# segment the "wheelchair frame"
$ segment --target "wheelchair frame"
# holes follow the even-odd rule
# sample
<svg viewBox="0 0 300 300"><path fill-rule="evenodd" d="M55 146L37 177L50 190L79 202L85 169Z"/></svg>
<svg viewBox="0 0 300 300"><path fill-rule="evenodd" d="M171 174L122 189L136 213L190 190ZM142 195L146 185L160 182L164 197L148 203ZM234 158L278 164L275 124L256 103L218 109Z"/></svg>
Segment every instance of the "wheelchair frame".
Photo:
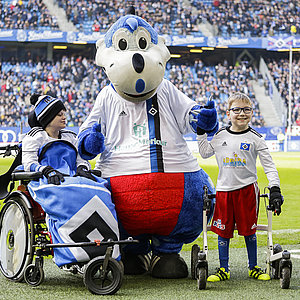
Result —
<svg viewBox="0 0 300 300"><path fill-rule="evenodd" d="M115 241L111 240L103 241L97 240L89 242L70 243L60 244L53 244L51 240L51 235L48 231L45 222L45 213L40 205L32 199L26 187L31 180L36 180L43 177L41 172L26 172L12 171L20 161L20 152L16 145L9 145L4 147L0 147L0 150L5 150L5 156L11 155L11 150L15 150L18 152L17 156L8 172L0 176L0 198L4 200L2 208L0 212L0 272L8 279L19 283L23 280L31 286L38 286L44 281L44 272L43 268L45 256L53 255L53 248L68 247L107 247L104 256L96 257L86 263L71 264L67 266L72 273L82 273L84 284L91 293L101 295L115 294L121 287L124 275L124 269L121 262L119 262L112 257L113 248L117 245L124 245L132 243L139 243L131 238ZM21 181L16 191L11 192L14 186L16 181ZM10 192L7 191L7 187L11 181Z"/></svg>
<svg viewBox="0 0 300 300"><path fill-rule="evenodd" d="M276 208L269 206L266 206L268 223L267 225L257 225L257 230L262 231L266 231L268 236L267 243L266 273L270 275L271 279L280 279L280 287L287 290L290 286L290 280L292 272L292 264L290 252L286 250L283 250L280 244L273 245L272 230L272 213ZM191 271L192 279L197 279L197 285L199 290L205 289L208 276L208 262L207 260L208 254L207 231L211 231L211 226L207 224L208 220L208 216L210 212L211 202L215 197L215 194L208 194L208 188L204 186L203 220L203 251L198 244L193 244L191 252ZM269 199L269 194L265 193L260 195L261 198Z"/></svg>

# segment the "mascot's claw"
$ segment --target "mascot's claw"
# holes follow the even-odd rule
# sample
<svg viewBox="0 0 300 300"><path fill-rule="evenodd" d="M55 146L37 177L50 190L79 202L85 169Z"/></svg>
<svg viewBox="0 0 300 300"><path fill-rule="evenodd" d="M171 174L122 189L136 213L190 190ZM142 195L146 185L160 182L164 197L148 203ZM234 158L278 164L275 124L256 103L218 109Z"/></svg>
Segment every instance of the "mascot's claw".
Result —
<svg viewBox="0 0 300 300"><path fill-rule="evenodd" d="M101 125L99 124L94 124L90 130L89 134L87 134L84 140L84 147L87 152L93 155L98 155L98 154L103 152L105 148L104 141L104 136L101 132Z"/></svg>
<svg viewBox="0 0 300 300"><path fill-rule="evenodd" d="M206 105L203 107L198 105L194 106L190 112L190 124L196 133L198 128L199 128L205 132L212 132L212 131L216 132L217 124L218 124L217 119L217 112L215 108L215 102L213 101L208 101Z"/></svg>

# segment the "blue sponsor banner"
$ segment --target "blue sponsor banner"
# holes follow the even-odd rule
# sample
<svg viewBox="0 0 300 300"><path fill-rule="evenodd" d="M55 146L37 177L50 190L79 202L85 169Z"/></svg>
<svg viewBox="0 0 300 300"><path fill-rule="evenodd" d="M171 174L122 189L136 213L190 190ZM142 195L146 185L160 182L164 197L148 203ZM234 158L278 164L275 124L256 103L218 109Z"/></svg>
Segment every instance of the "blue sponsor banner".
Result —
<svg viewBox="0 0 300 300"><path fill-rule="evenodd" d="M46 42L69 43L95 43L99 39L105 35L98 32L92 32L89 34L78 32L68 32L45 30L0 30L0 41L6 41L29 42Z"/></svg>
<svg viewBox="0 0 300 300"><path fill-rule="evenodd" d="M13 143L21 141L22 137L22 135L27 133L30 129L30 127L23 127L21 133L21 129L18 127L0 127L0 143ZM285 132L285 128L283 127L266 127L258 128L252 127L263 136L265 140L277 140L277 135L281 132ZM193 133L190 133L185 135L185 140L188 141L197 141L197 135ZM77 134L79 130L79 127L67 127L66 129L74 132ZM291 139L292 141L300 140L300 136L292 136Z"/></svg>
<svg viewBox="0 0 300 300"><path fill-rule="evenodd" d="M257 38L235 37L204 37L182 36L173 36L169 39L166 39L166 44L172 46L182 46L193 45L197 47L204 47L237 48L258 48L258 49L262 48L263 40L265 38Z"/></svg>
<svg viewBox="0 0 300 300"><path fill-rule="evenodd" d="M291 36L283 37L278 36L257 38L255 37L244 37L240 36L230 37L208 37L188 35L186 36L178 36L162 35L165 39L167 46L182 46L193 45L197 47L244 48L252 48L274 50L288 48L292 45L294 47L300 47L300 37ZM102 37L104 37L104 33L96 32L85 33L81 32L69 32L46 30L22 30L12 29L10 30L0 30L0 41L32 42L82 43L94 43Z"/></svg>

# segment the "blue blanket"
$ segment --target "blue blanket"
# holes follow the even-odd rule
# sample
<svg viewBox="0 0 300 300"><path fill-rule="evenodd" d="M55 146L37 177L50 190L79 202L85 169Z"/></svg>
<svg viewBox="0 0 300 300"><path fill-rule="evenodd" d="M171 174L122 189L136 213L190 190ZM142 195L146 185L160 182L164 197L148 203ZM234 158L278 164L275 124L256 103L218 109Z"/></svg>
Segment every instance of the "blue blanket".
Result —
<svg viewBox="0 0 300 300"><path fill-rule="evenodd" d="M47 184L47 178L43 178L38 181L31 181L28 186L29 191L34 200L39 203L47 214L47 225L52 237L52 243L69 243L111 239L115 240L119 240L119 234L117 218L114 205L111 200L111 195L109 191L106 187L107 181L96 176L97 182L81 177L65 177L65 181L60 185ZM86 246L88 247L54 248L54 258L55 262L59 267L67 264L81 262L86 262L97 256L104 256L107 247ZM113 258L120 259L119 245L115 245L113 253Z"/></svg>

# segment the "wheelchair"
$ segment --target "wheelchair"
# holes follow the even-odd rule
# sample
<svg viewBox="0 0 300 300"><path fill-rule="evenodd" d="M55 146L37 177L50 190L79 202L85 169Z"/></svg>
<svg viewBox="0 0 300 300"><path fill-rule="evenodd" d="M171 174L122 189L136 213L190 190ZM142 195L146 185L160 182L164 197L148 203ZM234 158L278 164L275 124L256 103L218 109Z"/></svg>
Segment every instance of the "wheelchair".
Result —
<svg viewBox="0 0 300 300"><path fill-rule="evenodd" d="M271 279L280 279L280 287L287 290L290 286L290 280L292 272L292 266L291 255L289 251L283 250L280 244L273 245L272 232L272 213L281 212L281 208L275 200L275 206L266 204L266 199L269 200L269 193L260 194L260 197L265 199L265 205L267 213L268 225L257 225L257 230L266 231L268 236L267 243L266 273L270 275ZM204 186L203 220L203 247L202 251L198 244L193 244L191 251L191 278L197 280L197 285L200 290L206 289L206 285L208 276L208 260L207 262L208 252L207 233L211 228L211 226L207 224L211 206L211 201L215 198L215 194L208 194L208 188Z"/></svg>
<svg viewBox="0 0 300 300"><path fill-rule="evenodd" d="M42 173L38 172L25 172L14 169L21 164L21 148L17 145L8 145L0 148L5 151L3 156L9 156L15 153L17 154L11 166L7 172L0 176L0 199L4 199L0 213L0 272L8 279L15 282L20 282L24 280L28 284L34 287L40 285L44 279L44 257L53 256L53 249L56 247L106 247L105 255L94 258L88 262L71 265L63 266L63 268L75 274L79 273L83 275L83 281L85 286L91 293L99 295L108 295L115 294L121 287L124 274L124 270L122 263L112 258L113 249L115 245L126 245L132 243L139 243L131 238L116 241L112 240L103 241L97 240L89 242L80 242L64 244L53 244L45 221L46 215L41 206L33 200L28 191L27 186L31 180L37 180L42 177ZM13 191L16 181L19 181L17 190Z"/></svg>

